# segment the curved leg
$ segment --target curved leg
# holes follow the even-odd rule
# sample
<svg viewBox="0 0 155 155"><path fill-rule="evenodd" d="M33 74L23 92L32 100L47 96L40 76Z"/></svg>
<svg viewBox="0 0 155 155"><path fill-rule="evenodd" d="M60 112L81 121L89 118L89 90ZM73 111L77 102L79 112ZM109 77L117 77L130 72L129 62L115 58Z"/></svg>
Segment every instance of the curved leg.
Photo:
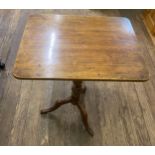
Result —
<svg viewBox="0 0 155 155"><path fill-rule="evenodd" d="M41 114L45 114L49 112L51 112L55 110L61 106L70 102L71 102L71 101L70 97L69 99L62 100L60 101L56 101L56 103L51 107L46 109L42 109L40 112Z"/></svg>
<svg viewBox="0 0 155 155"><path fill-rule="evenodd" d="M80 95L85 93L86 91L86 87L84 87L86 86L82 87L82 81L75 81L77 80L73 81L72 93L70 98L68 99L63 100L59 101L56 102L52 107L45 109L41 110L40 112L41 114L45 114L49 112L51 112L55 110L61 106L65 104L70 103L77 106L80 112L83 123L88 133L92 136L94 135L94 134L93 130L89 127L88 120L87 111L86 113L85 105L79 104L80 99Z"/></svg>
<svg viewBox="0 0 155 155"><path fill-rule="evenodd" d="M84 125L88 133L92 136L94 135L94 134L93 130L89 127L88 120L88 116L84 106L80 104L77 104L77 106L81 114L81 117Z"/></svg>

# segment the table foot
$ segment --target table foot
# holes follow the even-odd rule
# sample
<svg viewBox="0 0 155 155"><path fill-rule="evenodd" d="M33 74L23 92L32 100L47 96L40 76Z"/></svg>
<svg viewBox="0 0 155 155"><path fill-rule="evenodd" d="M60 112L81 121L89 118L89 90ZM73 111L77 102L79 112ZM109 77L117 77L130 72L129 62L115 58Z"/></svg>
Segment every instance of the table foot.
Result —
<svg viewBox="0 0 155 155"><path fill-rule="evenodd" d="M71 97L68 97L70 98L64 100L58 101L51 107L46 109L41 110L40 113L43 114L48 114L46 113L51 112L57 109L61 106L65 104L71 103L72 104L76 106L77 106L77 107L79 110L81 115L82 121L84 125L87 132L92 136L94 135L94 133L92 129L90 127L88 123L88 116L86 111L85 106L86 105L82 104L79 103L80 99L80 95L85 93L86 91L86 87L82 87L82 81L73 81L73 84Z"/></svg>
<svg viewBox="0 0 155 155"><path fill-rule="evenodd" d="M88 123L88 116L84 105L78 104L77 105L77 106L80 112L83 124L84 124L85 128L90 135L93 136L94 136L94 132L93 131L90 127Z"/></svg>

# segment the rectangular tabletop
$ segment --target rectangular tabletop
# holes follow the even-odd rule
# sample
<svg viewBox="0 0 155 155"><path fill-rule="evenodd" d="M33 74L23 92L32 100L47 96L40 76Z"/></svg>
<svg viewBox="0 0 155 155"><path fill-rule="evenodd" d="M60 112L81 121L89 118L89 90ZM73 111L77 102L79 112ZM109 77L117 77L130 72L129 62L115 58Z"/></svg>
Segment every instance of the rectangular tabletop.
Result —
<svg viewBox="0 0 155 155"><path fill-rule="evenodd" d="M148 80L148 73L140 56L140 48L130 21L126 18L118 17L89 16L46 15L42 14L40 15L34 15L30 16L27 22L19 48L13 73L16 78L27 79L43 79L72 80L124 80L141 81Z"/></svg>

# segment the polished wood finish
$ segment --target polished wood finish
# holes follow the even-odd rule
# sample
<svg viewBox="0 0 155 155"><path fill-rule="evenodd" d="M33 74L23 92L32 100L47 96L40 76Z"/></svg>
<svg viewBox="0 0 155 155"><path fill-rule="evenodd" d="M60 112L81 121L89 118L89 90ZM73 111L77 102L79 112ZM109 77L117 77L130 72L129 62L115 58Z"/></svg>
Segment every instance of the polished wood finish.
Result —
<svg viewBox="0 0 155 155"><path fill-rule="evenodd" d="M51 112L57 109L61 106L65 104L70 103L76 106L79 110L81 115L82 121L88 133L92 136L94 135L94 133L92 129L90 127L88 123L88 116L86 111L85 106L84 104L80 103L81 102L80 99L80 95L84 93L85 93L86 89L86 87L82 87L82 81L73 81L72 92L71 97L68 98L63 100L57 101L56 102L54 105L49 108L40 110L41 114L48 114L46 113Z"/></svg>
<svg viewBox="0 0 155 155"><path fill-rule="evenodd" d="M14 70L15 77L25 79L54 79L73 80L74 85L72 89L72 94L70 98L61 101L57 101L54 105L49 108L41 110L41 115L55 110L59 107L70 102L78 107L85 127L89 134L93 136L93 132L89 126L87 119L87 113L83 105L79 103L80 96L82 88L80 80L143 80L148 80L148 75L139 53L138 43L129 20L125 18L107 17L89 17L73 16L51 15L34 15L29 18L24 33L19 49Z"/></svg>
<svg viewBox="0 0 155 155"><path fill-rule="evenodd" d="M148 73L139 54L141 51L133 29L130 22L127 18L117 17L108 17L96 16L92 17L88 16L80 16L46 15L41 14L39 15L33 15L29 17L19 49L13 73L16 78L27 79L39 79L78 80L125 80L130 81L148 80Z"/></svg>
<svg viewBox="0 0 155 155"><path fill-rule="evenodd" d="M148 80L148 73L140 56L140 49L134 32L130 22L127 18L117 17L104 17L98 16L92 17L52 15L45 15L42 14L38 15L33 15L29 17L21 42L14 69L14 75L16 78L27 79L40 79L73 80L74 84L72 90L72 94L70 98L65 100L57 101L54 105L49 108L41 110L41 115L55 110L63 104L71 103L77 106L81 114L82 120L85 127L89 134L93 136L93 132L89 126L87 119L87 113L84 106L79 101L82 88L82 80L99 80L136 81L141 81Z"/></svg>

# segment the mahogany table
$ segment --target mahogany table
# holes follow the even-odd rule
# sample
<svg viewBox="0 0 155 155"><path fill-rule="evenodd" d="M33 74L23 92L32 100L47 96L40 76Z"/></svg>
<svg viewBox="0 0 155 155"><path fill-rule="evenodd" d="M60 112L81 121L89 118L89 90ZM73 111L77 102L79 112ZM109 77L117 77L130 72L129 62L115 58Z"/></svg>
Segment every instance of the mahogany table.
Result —
<svg viewBox="0 0 155 155"><path fill-rule="evenodd" d="M148 80L148 73L144 65L144 63L140 55L140 48L130 21L126 18L118 17L88 16L78 16L56 15L50 15L41 14L30 16L27 22L23 36L19 48L13 73L15 77L20 79L47 80L72 80L73 82L72 93L70 97L64 100L58 101L52 106L46 109L41 110L41 115L55 110L62 105L69 103L76 105L80 112L84 126L90 135L94 134L88 123L87 114L84 104L79 103L80 95L86 91L86 88L82 86L82 81L96 80L119 81L143 81Z"/></svg>

